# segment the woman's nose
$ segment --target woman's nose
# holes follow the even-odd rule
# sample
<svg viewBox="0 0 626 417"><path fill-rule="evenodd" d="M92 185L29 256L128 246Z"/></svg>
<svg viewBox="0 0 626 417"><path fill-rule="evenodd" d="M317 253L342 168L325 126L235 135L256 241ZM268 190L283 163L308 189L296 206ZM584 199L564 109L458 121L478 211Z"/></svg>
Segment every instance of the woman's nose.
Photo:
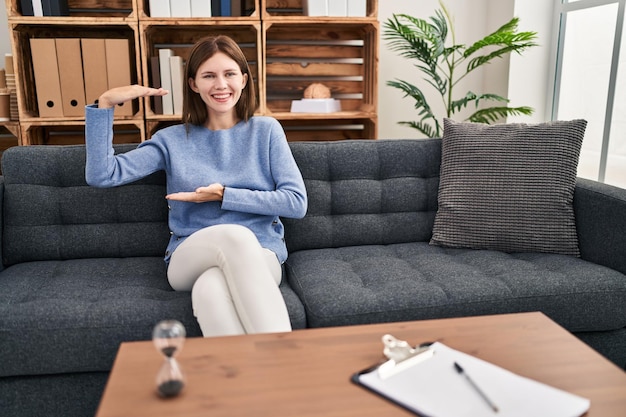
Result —
<svg viewBox="0 0 626 417"><path fill-rule="evenodd" d="M220 75L216 77L215 84L217 88L225 88L227 84L226 79L225 77Z"/></svg>

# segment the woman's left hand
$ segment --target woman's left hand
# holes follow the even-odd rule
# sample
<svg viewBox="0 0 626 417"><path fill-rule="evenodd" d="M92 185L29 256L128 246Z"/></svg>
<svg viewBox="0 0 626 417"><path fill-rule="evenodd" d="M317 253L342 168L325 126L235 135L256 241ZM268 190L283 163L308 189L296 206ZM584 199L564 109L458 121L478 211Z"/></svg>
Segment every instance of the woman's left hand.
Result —
<svg viewBox="0 0 626 417"><path fill-rule="evenodd" d="M214 201L222 201L225 187L217 182L205 187L200 187L192 192L179 192L166 195L165 199L171 200L200 203Z"/></svg>

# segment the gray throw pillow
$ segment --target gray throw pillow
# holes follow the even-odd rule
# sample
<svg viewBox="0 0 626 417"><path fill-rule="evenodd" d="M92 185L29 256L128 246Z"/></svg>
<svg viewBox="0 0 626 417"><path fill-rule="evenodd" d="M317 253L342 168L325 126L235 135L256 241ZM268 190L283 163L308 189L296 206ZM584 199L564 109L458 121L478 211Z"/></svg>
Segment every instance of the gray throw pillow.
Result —
<svg viewBox="0 0 626 417"><path fill-rule="evenodd" d="M543 252L580 256L573 207L573 199L579 155L586 126L586 120L559 121L536 124L507 124L489 125L473 123L460 123L444 118L444 133L442 139L442 159L437 210L431 244L449 247L497 250L507 252Z"/></svg>

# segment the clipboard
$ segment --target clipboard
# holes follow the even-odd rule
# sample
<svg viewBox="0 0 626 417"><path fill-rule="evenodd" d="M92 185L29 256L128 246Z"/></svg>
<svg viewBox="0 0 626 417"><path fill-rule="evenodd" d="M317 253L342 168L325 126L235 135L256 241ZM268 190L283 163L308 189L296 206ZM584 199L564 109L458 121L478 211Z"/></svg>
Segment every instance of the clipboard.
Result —
<svg viewBox="0 0 626 417"><path fill-rule="evenodd" d="M353 374L351 378L352 382L385 399L422 417L471 417L482 416L509 417L529 416L538 417L579 417L588 411L591 402L587 399L513 373L495 365L451 348L439 342L412 347L390 335L385 335L382 340L385 345L384 353L388 360ZM455 364L462 369L462 374Z"/></svg>

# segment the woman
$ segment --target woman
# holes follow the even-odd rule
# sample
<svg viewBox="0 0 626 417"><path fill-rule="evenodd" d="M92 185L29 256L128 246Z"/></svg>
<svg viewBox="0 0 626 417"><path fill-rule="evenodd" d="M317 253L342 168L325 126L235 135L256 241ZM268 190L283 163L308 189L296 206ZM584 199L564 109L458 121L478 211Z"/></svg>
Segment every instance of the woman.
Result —
<svg viewBox="0 0 626 417"><path fill-rule="evenodd" d="M132 151L115 156L112 149L113 129L113 108L118 104L141 97L166 95L168 91L136 85L111 89L100 96L97 104L86 107L86 145L87 153L86 180L91 186L112 187L137 180L159 170L166 172L171 236L165 256L169 283L176 290L191 291L193 310L204 336L290 331L291 327L286 307L278 286L282 276L282 264L287 257L280 217L301 218L306 214L307 198L302 176L293 158L282 127L274 118L253 116L256 105L253 82L245 56L237 44L226 35L201 39L193 46L186 66L183 123L160 130Z"/></svg>

